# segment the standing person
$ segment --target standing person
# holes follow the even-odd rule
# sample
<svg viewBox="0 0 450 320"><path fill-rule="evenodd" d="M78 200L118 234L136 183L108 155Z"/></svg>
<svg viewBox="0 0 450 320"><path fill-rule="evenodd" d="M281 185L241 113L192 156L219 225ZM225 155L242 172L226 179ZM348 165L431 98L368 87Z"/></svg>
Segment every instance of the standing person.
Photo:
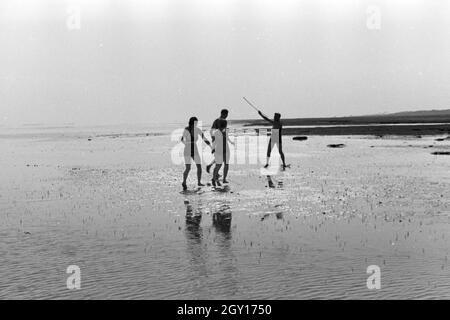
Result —
<svg viewBox="0 0 450 320"><path fill-rule="evenodd" d="M216 185L220 186L219 177L219 171L223 163L224 165L224 170L223 183L229 183L226 179L227 177L229 167L230 153L229 142L234 145L234 144L230 139L228 133L226 120L220 119L218 122L218 129L214 133L214 140L215 148L214 159L216 164L214 170L213 174L212 183L215 188Z"/></svg>
<svg viewBox="0 0 450 320"><path fill-rule="evenodd" d="M268 118L260 111L257 113L265 120L272 124L272 134L268 144L267 155L266 165L263 167L266 168L269 166L269 161L273 147L277 146L280 155L282 160L284 170L286 168L285 157L282 148L282 132L281 113L274 113L274 121Z"/></svg>
<svg viewBox="0 0 450 320"><path fill-rule="evenodd" d="M197 144L199 135L207 145L211 146L210 142L206 138L200 128L197 127L198 119L195 117L190 117L188 125L184 130L181 140L185 144L184 151L185 170L183 174L183 181L182 186L185 191L187 188L186 181L190 171L191 167L191 160L193 159L197 167L197 174L198 186L205 186L201 182L202 171L201 164L201 159L198 151Z"/></svg>
<svg viewBox="0 0 450 320"><path fill-rule="evenodd" d="M219 129L219 122L220 120L224 120L226 121L227 116L228 118L229 111L226 109L222 109L221 112L220 117L218 118L214 121L210 130L210 132L211 138L213 143L214 141L214 135L215 131ZM206 170L209 174L211 167L215 164L215 160L212 160L212 162L206 166ZM216 150L212 149L212 153L216 152L214 151Z"/></svg>

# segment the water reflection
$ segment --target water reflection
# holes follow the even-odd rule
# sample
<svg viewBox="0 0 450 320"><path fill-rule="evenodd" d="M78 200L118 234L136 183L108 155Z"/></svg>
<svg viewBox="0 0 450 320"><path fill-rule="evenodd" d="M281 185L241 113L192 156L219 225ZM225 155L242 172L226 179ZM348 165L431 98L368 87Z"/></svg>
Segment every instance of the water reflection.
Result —
<svg viewBox="0 0 450 320"><path fill-rule="evenodd" d="M284 186L283 182L282 180L274 181L274 179L269 175L265 176L267 177L268 187L271 188L275 188L277 187L282 189ZM276 181L276 185L275 183Z"/></svg>
<svg viewBox="0 0 450 320"><path fill-rule="evenodd" d="M213 227L214 225L216 231L220 233L222 233L225 238L230 239L231 237L231 227L232 213L229 204L223 203L219 205L219 206L213 214Z"/></svg>
<svg viewBox="0 0 450 320"><path fill-rule="evenodd" d="M187 243L187 251L190 257L190 266L193 273L192 281L195 283L194 288L197 295L204 298L212 294L207 290L214 290L216 294L227 296L231 296L236 294L239 287L238 274L236 264L236 258L233 252L232 231L231 225L232 221L232 211L231 207L227 201L216 201L209 203L209 207L205 206L201 202L191 203L185 200L186 212L186 220L185 232ZM206 218L211 212L212 226L208 227L202 218Z"/></svg>
<svg viewBox="0 0 450 320"><path fill-rule="evenodd" d="M199 243L202 237L202 229L200 225L202 218L202 209L201 205L194 208L194 206L186 200L185 202L186 210L186 217L185 215L186 223L186 235L187 239Z"/></svg>
<svg viewBox="0 0 450 320"><path fill-rule="evenodd" d="M238 270L236 263L236 258L233 251L232 232L231 224L232 222L232 210L228 202L217 203L213 213L212 220L212 224L216 232L214 242L216 243L216 247L218 251L218 257L219 261L218 268L219 283L221 283L223 293L227 296L231 296L236 295L239 289ZM223 287L223 283L227 283L227 285Z"/></svg>
<svg viewBox="0 0 450 320"><path fill-rule="evenodd" d="M187 245L186 249L189 256L189 263L195 275L194 277L201 277L207 275L208 271L206 267L206 262L205 257L207 256L206 252L206 248L202 244L203 234L203 230L201 224L203 213L203 208L201 203L195 206L188 201L186 199L184 203L186 207L185 226L185 233L187 241Z"/></svg>
<svg viewBox="0 0 450 320"><path fill-rule="evenodd" d="M214 192L225 193L231 192L230 191L230 187L228 185L224 185L226 186L218 187L214 188Z"/></svg>

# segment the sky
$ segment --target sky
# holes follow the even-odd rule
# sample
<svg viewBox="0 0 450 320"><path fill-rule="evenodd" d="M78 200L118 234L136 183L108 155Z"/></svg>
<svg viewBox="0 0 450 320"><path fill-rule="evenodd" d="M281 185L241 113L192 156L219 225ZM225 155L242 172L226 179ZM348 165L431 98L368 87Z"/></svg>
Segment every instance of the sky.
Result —
<svg viewBox="0 0 450 320"><path fill-rule="evenodd" d="M193 115L208 123L218 116L221 108L228 107L231 119L254 118L258 115L242 100L244 95L268 114L280 112L284 118L358 115L426 109L450 109L450 1L440 0L166 0L0 0L0 126L22 124L107 124L183 122Z"/></svg>

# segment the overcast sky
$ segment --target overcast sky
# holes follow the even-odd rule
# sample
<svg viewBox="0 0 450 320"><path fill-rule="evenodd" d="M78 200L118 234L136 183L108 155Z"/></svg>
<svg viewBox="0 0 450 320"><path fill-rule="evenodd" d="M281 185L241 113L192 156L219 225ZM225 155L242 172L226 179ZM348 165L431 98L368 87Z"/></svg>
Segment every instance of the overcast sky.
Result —
<svg viewBox="0 0 450 320"><path fill-rule="evenodd" d="M245 95L269 114L278 111L285 117L356 115L409 110L450 108L450 0L402 0L338 0L239 0L131 0L123 1L101 0L0 0L0 125L31 123L58 123L99 124L184 121L192 114L205 121L211 121L225 105L231 110L230 118L249 118L258 116L241 99Z"/></svg>

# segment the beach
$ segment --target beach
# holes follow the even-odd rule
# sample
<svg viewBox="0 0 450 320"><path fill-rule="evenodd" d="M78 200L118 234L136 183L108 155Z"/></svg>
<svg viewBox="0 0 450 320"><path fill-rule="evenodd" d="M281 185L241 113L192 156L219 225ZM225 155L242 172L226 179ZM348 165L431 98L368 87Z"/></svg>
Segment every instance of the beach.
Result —
<svg viewBox="0 0 450 320"><path fill-rule="evenodd" d="M450 140L435 141L444 136L427 136L420 138L412 136L309 136L307 141L294 141L288 136L284 137L283 146L287 160L291 167L272 176L274 187L269 187L267 177L261 173L262 164L231 164L228 187L216 191L211 186L195 189L195 169L190 173L188 192L182 192L181 184L183 165L171 162L171 153L176 143L171 138L172 128L162 131L162 125L134 128L39 128L31 130L1 129L0 183L0 257L0 299L438 299L450 299L449 235L450 231L450 156L431 155L435 151L450 152ZM367 289L367 267L375 264L381 268L381 290ZM78 265L81 271L81 289L69 290L66 286L69 265ZM212 177L204 171L202 180L207 183ZM343 144L344 148L327 148L328 144Z"/></svg>

